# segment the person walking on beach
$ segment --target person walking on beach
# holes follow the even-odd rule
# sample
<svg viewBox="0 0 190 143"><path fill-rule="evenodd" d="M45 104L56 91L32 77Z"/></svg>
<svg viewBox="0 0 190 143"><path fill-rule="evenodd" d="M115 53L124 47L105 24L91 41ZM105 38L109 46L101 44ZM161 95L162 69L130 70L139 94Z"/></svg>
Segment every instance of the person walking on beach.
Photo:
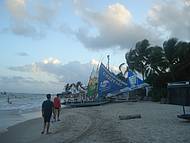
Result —
<svg viewBox="0 0 190 143"><path fill-rule="evenodd" d="M55 116L55 121L58 120L56 121L60 121L59 115L60 117L61 104L61 100L59 94L56 94L58 95L54 98L54 102Z"/></svg>
<svg viewBox="0 0 190 143"><path fill-rule="evenodd" d="M45 100L42 104L42 114L44 121L43 128L43 132L42 130L41 134L45 134L44 133L46 129L46 134L47 134L51 133L49 131L50 125L50 121L52 114L54 106L52 101L51 100L51 94L47 94L47 96L46 94L47 100Z"/></svg>

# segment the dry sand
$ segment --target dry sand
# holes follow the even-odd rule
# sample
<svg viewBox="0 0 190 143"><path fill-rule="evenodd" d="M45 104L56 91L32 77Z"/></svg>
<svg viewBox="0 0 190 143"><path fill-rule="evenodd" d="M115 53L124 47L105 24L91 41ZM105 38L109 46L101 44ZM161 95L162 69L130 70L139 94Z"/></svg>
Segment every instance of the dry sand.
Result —
<svg viewBox="0 0 190 143"><path fill-rule="evenodd" d="M181 113L181 106L161 104L150 102L136 102L132 103L124 102L126 103L108 104L103 106L63 109L62 112L61 121L51 124L51 130L52 134L48 135L42 135L40 134L42 127L42 120L41 118L30 120L8 128L8 132L0 134L0 143L190 143L190 122L180 120L175 116ZM138 119L124 120L119 120L119 115L130 115L132 114L141 114L142 118Z"/></svg>

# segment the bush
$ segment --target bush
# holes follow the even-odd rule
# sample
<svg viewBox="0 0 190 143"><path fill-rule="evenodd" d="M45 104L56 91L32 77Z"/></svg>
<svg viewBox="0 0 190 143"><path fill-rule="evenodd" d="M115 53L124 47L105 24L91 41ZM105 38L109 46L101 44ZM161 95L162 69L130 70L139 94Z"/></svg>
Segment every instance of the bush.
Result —
<svg viewBox="0 0 190 143"><path fill-rule="evenodd" d="M150 90L148 96L152 97L152 100L155 102L159 102L162 96L160 95L162 95L162 91L161 88L152 88L151 91Z"/></svg>

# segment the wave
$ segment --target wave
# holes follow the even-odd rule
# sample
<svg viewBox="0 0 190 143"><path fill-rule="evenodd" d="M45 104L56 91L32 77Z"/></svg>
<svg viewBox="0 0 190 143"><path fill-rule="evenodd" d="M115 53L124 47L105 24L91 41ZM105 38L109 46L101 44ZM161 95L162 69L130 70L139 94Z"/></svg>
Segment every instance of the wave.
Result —
<svg viewBox="0 0 190 143"><path fill-rule="evenodd" d="M45 100L46 100L45 94L34 94L18 93L9 93L6 95L1 95L0 98L0 110L20 110L22 111L26 110L30 110L41 107L42 102Z"/></svg>

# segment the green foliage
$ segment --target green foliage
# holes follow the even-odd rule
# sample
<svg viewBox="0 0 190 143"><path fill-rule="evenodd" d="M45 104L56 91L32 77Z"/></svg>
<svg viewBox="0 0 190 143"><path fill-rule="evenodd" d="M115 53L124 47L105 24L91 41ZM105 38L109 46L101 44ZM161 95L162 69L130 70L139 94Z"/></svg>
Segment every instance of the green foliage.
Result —
<svg viewBox="0 0 190 143"><path fill-rule="evenodd" d="M148 53L147 54L148 50L147 49L149 46L150 45L148 40L146 39L143 40L136 43L135 49L132 49L125 55L126 59L128 65L131 70L135 70L139 72L140 74L141 72L144 80L145 69L146 70L147 57Z"/></svg>
<svg viewBox="0 0 190 143"><path fill-rule="evenodd" d="M166 98L167 96L167 88L157 87L155 87L150 90L152 91L150 91L148 96L152 97L152 99L155 103L156 102L160 101L161 98Z"/></svg>
<svg viewBox="0 0 190 143"><path fill-rule="evenodd" d="M184 80L190 80L190 42L179 41L175 38L171 38L163 43L163 47L157 46L150 46L149 41L145 39L139 42L137 42L135 48L132 49L125 55L127 63L130 69L137 71L143 75L143 79L146 79L152 85L159 85L161 86L167 84L168 82Z"/></svg>
<svg viewBox="0 0 190 143"><path fill-rule="evenodd" d="M157 88L153 88L149 93L148 97L149 96L153 98L151 99L155 102L156 102L160 101L161 97L161 93L159 89Z"/></svg>
<svg viewBox="0 0 190 143"><path fill-rule="evenodd" d="M166 91L161 90L160 86L161 87L163 87L167 85L167 83L175 81L190 80L190 42L180 41L179 40L175 38L171 38L163 43L163 47L157 46L158 45L152 46L150 45L148 40L144 40L137 42L135 47L128 52L125 56L129 68L142 74L143 78L143 79L154 87L150 94L153 98L156 101L160 99L162 95L163 96L165 97L167 95Z"/></svg>

